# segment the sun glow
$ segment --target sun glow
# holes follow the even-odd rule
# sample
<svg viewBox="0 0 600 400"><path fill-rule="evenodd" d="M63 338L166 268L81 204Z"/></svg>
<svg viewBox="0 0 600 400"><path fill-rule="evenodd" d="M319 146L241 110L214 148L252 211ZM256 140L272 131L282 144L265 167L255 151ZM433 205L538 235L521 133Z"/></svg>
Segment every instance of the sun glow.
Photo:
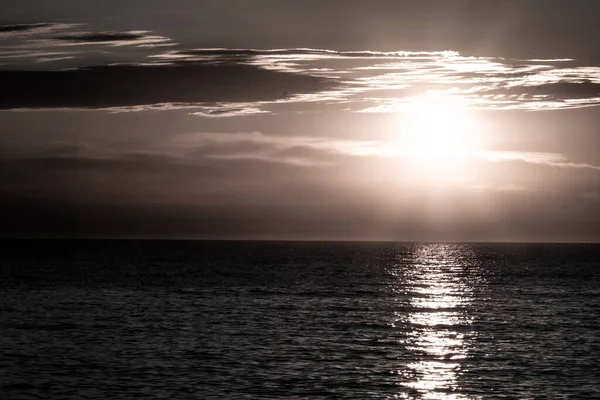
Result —
<svg viewBox="0 0 600 400"><path fill-rule="evenodd" d="M408 161L411 168L422 178L447 182L467 175L473 160L481 150L481 143L472 117L467 107L456 101L449 99L425 99L418 102L405 114L399 116L401 125L396 145L399 151Z"/></svg>

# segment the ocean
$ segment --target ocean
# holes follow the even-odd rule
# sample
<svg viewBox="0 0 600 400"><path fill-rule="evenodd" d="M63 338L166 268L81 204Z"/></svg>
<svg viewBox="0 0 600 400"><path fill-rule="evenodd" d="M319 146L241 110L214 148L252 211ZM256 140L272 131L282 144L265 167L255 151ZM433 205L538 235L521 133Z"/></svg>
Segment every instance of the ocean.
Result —
<svg viewBox="0 0 600 400"><path fill-rule="evenodd" d="M172 241L48 241L3 241L0 268L0 399L306 399L600 399L600 244L484 244Z"/></svg>

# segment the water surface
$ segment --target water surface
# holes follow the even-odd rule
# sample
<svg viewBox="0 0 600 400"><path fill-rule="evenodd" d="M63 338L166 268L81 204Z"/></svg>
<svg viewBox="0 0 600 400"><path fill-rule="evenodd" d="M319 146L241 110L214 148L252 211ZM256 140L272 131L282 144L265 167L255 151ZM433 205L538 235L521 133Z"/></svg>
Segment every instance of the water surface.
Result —
<svg viewBox="0 0 600 400"><path fill-rule="evenodd" d="M253 398L468 399L492 398L525 399L545 398L600 399L600 245L324 243L274 242L114 241L4 241L0 273L0 398L9 399Z"/></svg>

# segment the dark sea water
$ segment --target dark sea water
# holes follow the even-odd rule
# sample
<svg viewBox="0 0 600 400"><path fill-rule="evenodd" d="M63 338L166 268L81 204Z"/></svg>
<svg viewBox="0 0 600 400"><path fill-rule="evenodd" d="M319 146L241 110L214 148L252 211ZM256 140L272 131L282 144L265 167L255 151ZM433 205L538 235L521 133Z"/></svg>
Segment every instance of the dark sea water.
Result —
<svg viewBox="0 0 600 400"><path fill-rule="evenodd" d="M0 278L0 399L214 399L325 398L372 399L600 399L600 245L334 243L114 241L7 241L2 243Z"/></svg>

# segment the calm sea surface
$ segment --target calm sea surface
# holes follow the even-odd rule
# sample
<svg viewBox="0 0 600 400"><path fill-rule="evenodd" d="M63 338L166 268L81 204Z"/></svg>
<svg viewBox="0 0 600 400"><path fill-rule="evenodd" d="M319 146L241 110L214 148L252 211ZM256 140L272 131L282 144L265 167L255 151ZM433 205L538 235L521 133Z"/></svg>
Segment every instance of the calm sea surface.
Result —
<svg viewBox="0 0 600 400"><path fill-rule="evenodd" d="M136 398L193 399L346 398L357 399L600 399L600 245L319 243L245 242L93 241L4 241L0 261L0 399L131 399Z"/></svg>

